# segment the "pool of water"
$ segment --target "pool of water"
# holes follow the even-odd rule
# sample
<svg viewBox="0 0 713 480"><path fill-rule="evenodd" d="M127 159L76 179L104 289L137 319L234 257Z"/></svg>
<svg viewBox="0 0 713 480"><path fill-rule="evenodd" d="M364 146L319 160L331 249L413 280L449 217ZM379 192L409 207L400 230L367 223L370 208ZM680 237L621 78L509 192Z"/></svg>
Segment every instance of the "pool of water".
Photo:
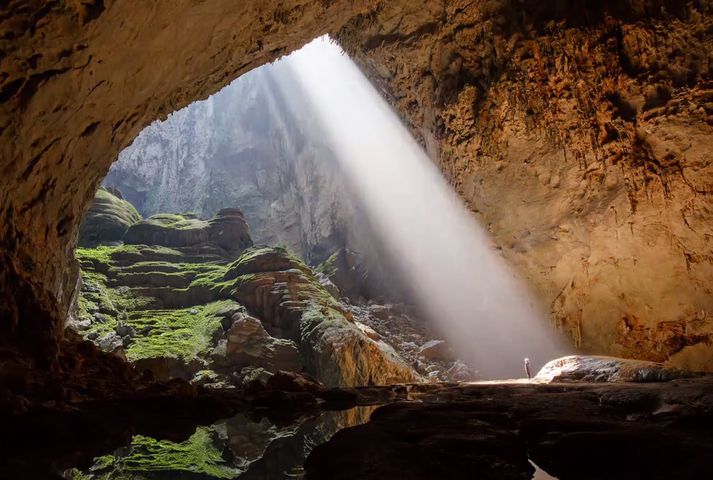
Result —
<svg viewBox="0 0 713 480"><path fill-rule="evenodd" d="M367 422L375 407L357 407L342 411L327 411L284 424L273 422L266 418L252 419L242 414L220 421L208 426L199 426L189 438L181 443L139 435L133 436L130 443L117 449L110 454L95 458L89 468L74 468L58 473L67 480L188 479L298 479L303 477L303 462L315 446L325 442L339 430Z"/></svg>

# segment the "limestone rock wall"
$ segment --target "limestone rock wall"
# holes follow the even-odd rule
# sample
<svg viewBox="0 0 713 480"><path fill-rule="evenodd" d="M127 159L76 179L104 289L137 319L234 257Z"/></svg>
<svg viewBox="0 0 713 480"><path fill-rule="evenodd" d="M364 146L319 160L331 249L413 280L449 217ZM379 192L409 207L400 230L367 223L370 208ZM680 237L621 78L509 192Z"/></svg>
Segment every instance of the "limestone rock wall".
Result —
<svg viewBox="0 0 713 480"><path fill-rule="evenodd" d="M518 267L549 305L555 322L569 333L575 345L586 351L663 361L694 368L713 368L713 295L710 288L713 277L713 81L713 2L635 1L497 1L449 1L407 6L384 3L378 12L358 17L340 32L339 39L404 118L451 183L488 228L503 256Z"/></svg>

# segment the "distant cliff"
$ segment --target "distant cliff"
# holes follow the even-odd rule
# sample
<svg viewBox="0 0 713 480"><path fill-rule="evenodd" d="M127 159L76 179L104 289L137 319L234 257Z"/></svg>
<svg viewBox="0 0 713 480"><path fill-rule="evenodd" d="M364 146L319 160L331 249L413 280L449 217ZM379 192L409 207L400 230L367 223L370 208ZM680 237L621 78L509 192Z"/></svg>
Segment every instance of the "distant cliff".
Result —
<svg viewBox="0 0 713 480"><path fill-rule="evenodd" d="M166 121L153 123L137 137L133 144L122 152L105 180L105 185L117 187L144 217L160 212L193 212L205 219L223 208L240 205L256 243L285 245L312 262L320 262L338 248L355 242L347 240L345 225L355 225L355 207L348 195L334 161L334 156L288 67L279 63L260 68L241 77L219 93L174 113Z"/></svg>

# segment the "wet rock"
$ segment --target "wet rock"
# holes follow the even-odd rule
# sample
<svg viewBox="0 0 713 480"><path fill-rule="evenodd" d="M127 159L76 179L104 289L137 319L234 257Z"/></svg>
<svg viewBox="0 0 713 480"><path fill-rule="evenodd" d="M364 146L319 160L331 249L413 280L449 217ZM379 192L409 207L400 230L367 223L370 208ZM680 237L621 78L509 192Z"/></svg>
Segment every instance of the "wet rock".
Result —
<svg viewBox="0 0 713 480"><path fill-rule="evenodd" d="M211 389L230 389L234 387L228 378L212 370L201 370L196 373L190 381L191 384L204 387Z"/></svg>
<svg viewBox="0 0 713 480"><path fill-rule="evenodd" d="M574 382L578 381L589 382L657 382L668 381L678 378L685 378L694 374L679 369L667 367L660 363L603 356L590 356L576 355L565 357L548 362L532 380L542 382Z"/></svg>
<svg viewBox="0 0 713 480"><path fill-rule="evenodd" d="M264 386L268 389L290 392L310 392L314 393L323 391L325 387L315 379L303 373L278 371L268 379Z"/></svg>
<svg viewBox="0 0 713 480"><path fill-rule="evenodd" d="M274 373L267 370L261 367L248 366L241 369L239 373L236 374L236 378L238 378L238 383L244 385L256 382L263 386L264 386L267 381Z"/></svg>

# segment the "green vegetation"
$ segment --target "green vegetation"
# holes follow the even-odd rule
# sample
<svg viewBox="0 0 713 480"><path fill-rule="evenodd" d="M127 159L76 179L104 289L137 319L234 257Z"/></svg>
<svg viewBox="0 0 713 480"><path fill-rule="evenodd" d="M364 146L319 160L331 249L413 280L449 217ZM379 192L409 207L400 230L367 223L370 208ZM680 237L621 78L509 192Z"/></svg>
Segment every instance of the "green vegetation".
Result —
<svg viewBox="0 0 713 480"><path fill-rule="evenodd" d="M188 362L208 353L214 347L214 339L222 330L221 321L226 312L236 308L235 302L228 300L223 300L204 305L200 305L189 308L170 310L147 310L130 313L126 323L135 329L137 333L133 343L129 346L126 352L128 359L134 361L142 359L159 357L174 358Z"/></svg>
<svg viewBox="0 0 713 480"><path fill-rule="evenodd" d="M137 246L132 245L110 246L102 246L104 245L91 248L77 248L75 252L76 257L82 266L91 266L96 268L97 266L104 265L108 267L112 259L113 255L124 253L140 255L140 252Z"/></svg>
<svg viewBox="0 0 713 480"><path fill-rule="evenodd" d="M113 334L122 337L124 351L129 360L136 361L158 358L170 358L191 366L188 372L206 362L223 333L223 322L242 307L234 300L253 296L258 285L268 285L276 281L287 282L289 293L284 299L304 303L307 307L303 318L307 327L306 335L320 332L333 321L345 321L339 303L322 287L310 268L288 249L280 247L255 247L245 250L242 255L230 264L191 262L192 257L184 254L178 249L141 245L121 245L78 249L76 254L82 268L83 285L79 301L79 318L82 322L84 335L97 341Z"/></svg>
<svg viewBox="0 0 713 480"><path fill-rule="evenodd" d="M98 457L87 472L81 472L75 469L70 474L69 478L76 480L117 480L154 478L157 473L180 475L182 471L191 475L219 479L227 479L236 478L242 471L230 465L219 445L218 436L213 427L199 427L187 441L179 443L138 435L134 436L126 454Z"/></svg>
<svg viewBox="0 0 713 480"><path fill-rule="evenodd" d="M225 279L230 279L244 274L278 270L297 269L311 276L313 275L311 269L289 249L285 247L254 246L247 249L232 263L228 265Z"/></svg>
<svg viewBox="0 0 713 480"><path fill-rule="evenodd" d="M316 267L315 272L322 273L330 277L336 273L337 269L335 264L338 256L338 252L336 252L331 255L323 262Z"/></svg>
<svg viewBox="0 0 713 480"><path fill-rule="evenodd" d="M181 214L171 214L164 213L154 215L143 221L146 223L165 228L181 230L198 229L202 229L208 227L208 222L198 219L193 213Z"/></svg>
<svg viewBox="0 0 713 480"><path fill-rule="evenodd" d="M87 320L91 322L85 334L97 333L101 337L114 331L118 324L119 319L126 316L125 312L144 308L152 303L153 299L141 296L136 296L126 289L116 289L108 287L109 280L105 274L89 270L82 270L82 291L78 301L78 315L80 320Z"/></svg>

